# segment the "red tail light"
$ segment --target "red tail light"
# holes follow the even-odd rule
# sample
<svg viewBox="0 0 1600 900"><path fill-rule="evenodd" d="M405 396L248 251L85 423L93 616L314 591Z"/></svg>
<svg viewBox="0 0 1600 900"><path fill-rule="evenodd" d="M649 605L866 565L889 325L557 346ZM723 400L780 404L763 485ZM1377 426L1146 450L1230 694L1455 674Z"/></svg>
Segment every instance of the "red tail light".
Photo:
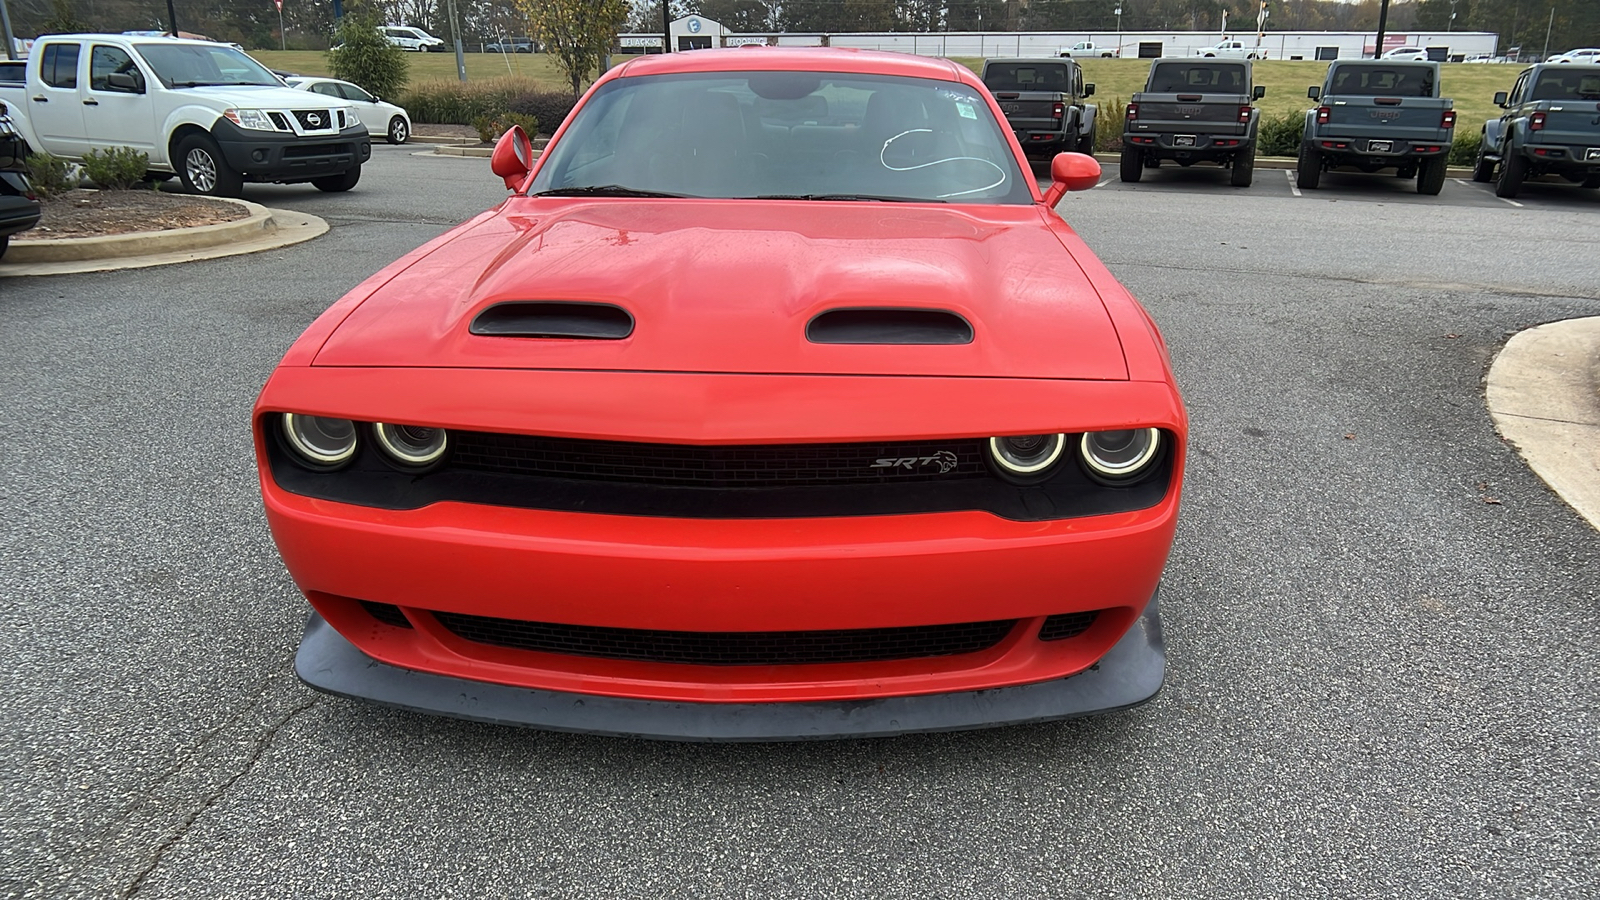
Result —
<svg viewBox="0 0 1600 900"><path fill-rule="evenodd" d="M1053 118L1060 119L1064 117L1064 104L1056 103L1053 107L1052 114Z"/></svg>
<svg viewBox="0 0 1600 900"><path fill-rule="evenodd" d="M1453 128L1456 118L1456 114L1454 110L1445 110L1442 117L1441 127L1447 130Z"/></svg>
<svg viewBox="0 0 1600 900"><path fill-rule="evenodd" d="M1317 124L1322 125L1328 124L1331 116L1331 108L1327 106L1322 106L1317 110L1316 117Z"/></svg>
<svg viewBox="0 0 1600 900"><path fill-rule="evenodd" d="M1247 123L1250 121L1252 110L1252 106L1241 106L1239 109L1239 122L1243 123Z"/></svg>
<svg viewBox="0 0 1600 900"><path fill-rule="evenodd" d="M1529 128L1533 131L1539 131L1544 129L1546 120L1546 113L1542 112L1536 112L1531 115L1529 122Z"/></svg>
<svg viewBox="0 0 1600 900"><path fill-rule="evenodd" d="M1130 103L1126 105L1125 118L1130 121L1138 118L1138 103Z"/></svg>

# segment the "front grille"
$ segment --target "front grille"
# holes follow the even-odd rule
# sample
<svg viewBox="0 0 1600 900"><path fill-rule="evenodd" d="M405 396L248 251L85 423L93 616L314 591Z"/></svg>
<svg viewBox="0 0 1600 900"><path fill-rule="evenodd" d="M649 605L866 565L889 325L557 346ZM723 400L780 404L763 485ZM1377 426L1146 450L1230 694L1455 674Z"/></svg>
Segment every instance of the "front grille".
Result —
<svg viewBox="0 0 1600 900"><path fill-rule="evenodd" d="M292 131L286 118L281 112L268 112L269 118L277 129L283 131Z"/></svg>
<svg viewBox="0 0 1600 900"><path fill-rule="evenodd" d="M848 630L772 632L680 632L567 625L438 612L432 613L447 630L468 641L509 648L580 656L667 663L707 665L782 665L865 662L957 655L981 651L997 645L1011 630L1017 620L1008 620L942 625Z"/></svg>
<svg viewBox="0 0 1600 900"><path fill-rule="evenodd" d="M1084 612L1053 615L1048 617L1040 629L1038 637L1043 641L1056 641L1076 637L1088 629L1097 619L1099 610Z"/></svg>
<svg viewBox="0 0 1600 900"><path fill-rule="evenodd" d="M293 114L303 130L327 130L333 128L333 118L331 110L294 110Z"/></svg>
<svg viewBox="0 0 1600 900"><path fill-rule="evenodd" d="M334 144L318 144L316 145L289 145L284 148L283 156L285 159L329 156L349 152L344 145Z"/></svg>
<svg viewBox="0 0 1600 900"><path fill-rule="evenodd" d="M815 485L897 484L987 477L982 439L880 443L699 446L580 440L488 433L456 433L451 465L486 472L653 485L728 488Z"/></svg>
<svg viewBox="0 0 1600 900"><path fill-rule="evenodd" d="M402 628L414 628L398 606L392 604L368 601L360 601L363 608L375 619L387 625Z"/></svg>

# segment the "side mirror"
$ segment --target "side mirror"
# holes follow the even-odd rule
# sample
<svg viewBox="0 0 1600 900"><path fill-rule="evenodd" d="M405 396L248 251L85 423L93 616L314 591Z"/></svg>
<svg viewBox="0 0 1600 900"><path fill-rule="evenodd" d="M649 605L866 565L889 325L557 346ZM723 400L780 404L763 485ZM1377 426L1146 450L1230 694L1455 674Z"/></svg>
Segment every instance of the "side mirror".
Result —
<svg viewBox="0 0 1600 900"><path fill-rule="evenodd" d="M1252 93L1253 99L1258 100L1262 99L1266 93L1266 87L1258 85L1254 87L1253 94Z"/></svg>
<svg viewBox="0 0 1600 900"><path fill-rule="evenodd" d="M1099 182L1102 172L1100 165L1092 156L1073 152L1058 153L1052 160L1051 167L1052 186L1044 193L1044 202L1051 208L1057 205L1067 192L1087 190L1095 187Z"/></svg>
<svg viewBox="0 0 1600 900"><path fill-rule="evenodd" d="M1320 87L1316 86L1312 86L1308 88L1307 95L1309 99L1316 100L1320 99Z"/></svg>
<svg viewBox="0 0 1600 900"><path fill-rule="evenodd" d="M501 136L494 149L491 158L491 171L502 178L508 190L517 190L526 179L531 169L533 158L532 141L521 126L514 126Z"/></svg>
<svg viewBox="0 0 1600 900"><path fill-rule="evenodd" d="M1095 83L1085 83L1082 96L1087 97L1093 96L1095 93Z"/></svg>
<svg viewBox="0 0 1600 900"><path fill-rule="evenodd" d="M1497 107L1505 108L1507 104L1508 96L1507 92L1502 91L1495 93L1493 101Z"/></svg>
<svg viewBox="0 0 1600 900"><path fill-rule="evenodd" d="M145 92L142 79L136 71L132 72L111 72L106 77L106 83L109 90L121 92L140 94Z"/></svg>

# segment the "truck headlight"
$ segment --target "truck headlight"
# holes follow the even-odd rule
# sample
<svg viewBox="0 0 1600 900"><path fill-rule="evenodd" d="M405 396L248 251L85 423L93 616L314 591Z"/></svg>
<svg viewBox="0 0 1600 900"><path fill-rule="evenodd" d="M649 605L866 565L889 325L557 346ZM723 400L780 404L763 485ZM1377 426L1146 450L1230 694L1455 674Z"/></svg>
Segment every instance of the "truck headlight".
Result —
<svg viewBox="0 0 1600 900"><path fill-rule="evenodd" d="M346 127L351 127L362 124L360 118L357 112L354 108L348 108L345 110L346 122Z"/></svg>
<svg viewBox="0 0 1600 900"><path fill-rule="evenodd" d="M257 109L237 109L232 108L224 110L223 114L229 121L242 128L256 130L273 131L277 130L265 111Z"/></svg>

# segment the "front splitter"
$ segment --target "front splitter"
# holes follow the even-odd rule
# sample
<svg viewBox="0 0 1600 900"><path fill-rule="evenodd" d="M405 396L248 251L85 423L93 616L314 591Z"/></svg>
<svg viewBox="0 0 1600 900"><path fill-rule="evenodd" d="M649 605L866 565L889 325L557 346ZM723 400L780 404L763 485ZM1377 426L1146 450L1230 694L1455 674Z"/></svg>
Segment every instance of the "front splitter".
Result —
<svg viewBox="0 0 1600 900"><path fill-rule="evenodd" d="M910 733L962 730L1055 720L1136 706L1154 697L1164 682L1165 657L1157 591L1142 616L1094 667L1066 679L979 691L822 702L720 703L657 701L530 689L448 677L391 666L366 656L315 613L310 617L295 661L296 674L312 689L413 711L483 722L558 731L660 740L769 742L891 736Z"/></svg>

